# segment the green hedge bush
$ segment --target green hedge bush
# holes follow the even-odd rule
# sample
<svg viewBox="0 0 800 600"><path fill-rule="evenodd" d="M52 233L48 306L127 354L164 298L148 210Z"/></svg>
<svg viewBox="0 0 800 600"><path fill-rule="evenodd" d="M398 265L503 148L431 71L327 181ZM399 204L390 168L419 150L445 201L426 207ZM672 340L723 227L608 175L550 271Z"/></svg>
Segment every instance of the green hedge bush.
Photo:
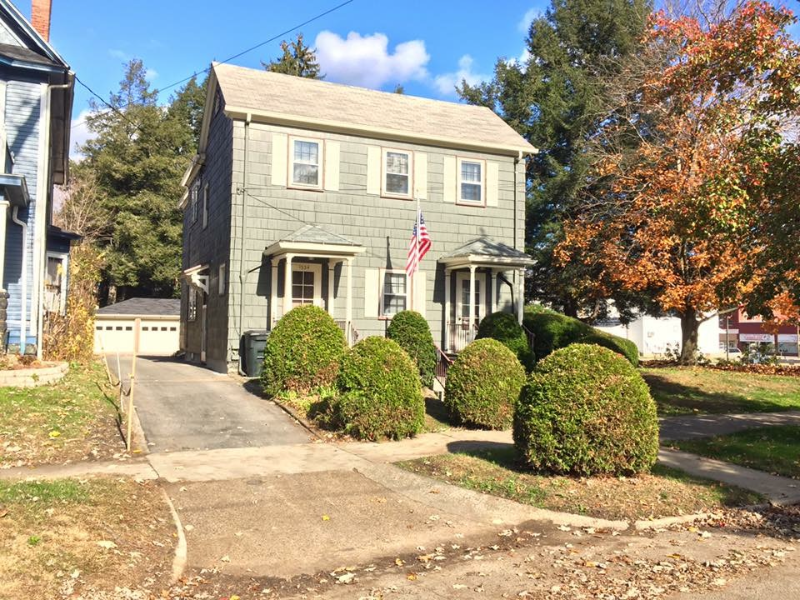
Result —
<svg viewBox="0 0 800 600"><path fill-rule="evenodd" d="M368 337L355 345L342 361L337 383L340 394L334 405L335 420L345 432L359 439L377 440L385 437L396 439L412 436L420 432L424 424L425 407L417 368L406 352L394 341L378 337Z"/></svg>
<svg viewBox="0 0 800 600"><path fill-rule="evenodd" d="M523 320L524 325L535 335L533 350L536 358L540 360L558 349L577 343L596 344L607 348L622 355L634 366L639 366L639 356L638 349L632 341L600 331L575 318L569 317L542 307L526 307Z"/></svg>
<svg viewBox="0 0 800 600"><path fill-rule="evenodd" d="M470 343L458 356L448 372L444 401L447 408L456 421L466 425L494 429L506 429L512 425L514 412L526 375L525 370L513 352L497 340L485 338Z"/></svg>
<svg viewBox="0 0 800 600"><path fill-rule="evenodd" d="M398 313L393 317L387 331L387 337L395 341L400 347L404 349L417 366L422 384L428 387L432 386L437 359L437 352L428 322L420 313L414 311L406 310Z"/></svg>
<svg viewBox="0 0 800 600"><path fill-rule="evenodd" d="M598 474L630 474L648 471L656 461L658 449L658 424L655 405L648 387L637 370L617 353L596 345L574 344L558 350L539 362L522 391L514 419L514 443L523 461L534 470L584 476Z"/></svg>
<svg viewBox="0 0 800 600"><path fill-rule="evenodd" d="M496 312L483 319L480 323L476 339L490 338L500 342L515 354L522 365L527 369L532 369L534 362L534 357L529 345L527 336L523 328L518 322L516 316L506 312Z"/></svg>
<svg viewBox="0 0 800 600"><path fill-rule="evenodd" d="M347 348L346 340L343 333L329 314L321 308L311 305L305 305L293 309L279 320L267 339L264 354L264 366L261 378L264 392L271 397L283 392L308 393L322 386L331 385L336 379L340 362Z"/></svg>

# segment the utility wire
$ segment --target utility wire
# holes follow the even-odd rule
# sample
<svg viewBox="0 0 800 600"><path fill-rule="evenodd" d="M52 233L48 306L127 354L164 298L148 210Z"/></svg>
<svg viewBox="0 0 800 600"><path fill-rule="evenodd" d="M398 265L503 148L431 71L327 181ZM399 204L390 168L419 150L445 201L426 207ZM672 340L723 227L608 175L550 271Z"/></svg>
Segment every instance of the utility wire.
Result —
<svg viewBox="0 0 800 600"><path fill-rule="evenodd" d="M338 10L355 1L356 0L345 0L345 1L313 17L253 46L235 54L219 62L225 64L293 32ZM88 91L111 109L103 112L116 112L122 116L121 110L127 107L128 104L118 107L111 106L107 101L79 79L76 76L76 80ZM200 71L196 71L190 75L157 90L161 92L171 89L190 80L200 74L206 74L211 70L211 66ZM73 125L72 128L78 127L87 121L90 117L87 118Z"/></svg>

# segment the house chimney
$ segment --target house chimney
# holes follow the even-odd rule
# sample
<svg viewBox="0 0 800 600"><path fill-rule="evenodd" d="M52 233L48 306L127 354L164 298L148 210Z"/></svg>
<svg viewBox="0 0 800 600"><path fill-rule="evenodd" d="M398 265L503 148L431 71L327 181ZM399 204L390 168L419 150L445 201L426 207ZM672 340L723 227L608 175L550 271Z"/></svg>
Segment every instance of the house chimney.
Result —
<svg viewBox="0 0 800 600"><path fill-rule="evenodd" d="M44 39L49 42L52 0L32 0L32 7L31 24Z"/></svg>

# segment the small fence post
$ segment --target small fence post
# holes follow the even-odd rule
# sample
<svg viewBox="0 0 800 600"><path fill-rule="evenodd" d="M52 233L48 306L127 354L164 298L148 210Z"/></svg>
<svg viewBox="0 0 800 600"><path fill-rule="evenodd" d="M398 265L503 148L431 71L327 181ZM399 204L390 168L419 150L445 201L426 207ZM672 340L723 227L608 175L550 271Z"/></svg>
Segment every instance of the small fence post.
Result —
<svg viewBox="0 0 800 600"><path fill-rule="evenodd" d="M141 318L136 318L134 328L134 347L130 377L130 385L127 415L127 429L126 442L127 452L130 453L132 446L132 427L134 403L134 395L137 357L139 350L141 323Z"/></svg>

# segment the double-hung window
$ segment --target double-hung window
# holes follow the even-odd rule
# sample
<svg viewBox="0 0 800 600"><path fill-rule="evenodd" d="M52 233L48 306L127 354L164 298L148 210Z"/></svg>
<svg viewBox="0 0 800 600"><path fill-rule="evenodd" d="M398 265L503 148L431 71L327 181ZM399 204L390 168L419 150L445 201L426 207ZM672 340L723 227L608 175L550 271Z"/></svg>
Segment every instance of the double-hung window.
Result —
<svg viewBox="0 0 800 600"><path fill-rule="evenodd" d="M315 189L320 189L322 185L322 142L318 140L298 138L290 138L290 180L292 186Z"/></svg>
<svg viewBox="0 0 800 600"><path fill-rule="evenodd" d="M202 218L202 228L206 230L208 223L208 215L209 189L209 185L210 184L206 183L203 188L203 195Z"/></svg>
<svg viewBox="0 0 800 600"><path fill-rule="evenodd" d="M188 292L187 320L187 321L192 322L196 320L197 314L197 292L194 287L189 287Z"/></svg>
<svg viewBox="0 0 800 600"><path fill-rule="evenodd" d="M459 175L459 188L458 195L460 203L466 204L483 206L485 198L485 169L483 161L477 160L459 159L458 171Z"/></svg>
<svg viewBox="0 0 800 600"><path fill-rule="evenodd" d="M196 179L192 185L190 193L190 198L192 214L192 223L195 223L197 221L198 213L198 200L200 188L200 180Z"/></svg>
<svg viewBox="0 0 800 600"><path fill-rule="evenodd" d="M408 302L408 277L404 271L384 271L383 275L381 299L381 307L380 316L392 318L391 317L407 308Z"/></svg>
<svg viewBox="0 0 800 600"><path fill-rule="evenodd" d="M410 199L412 195L411 190L411 177L413 157L412 153L407 151L393 150L384 150L383 155L384 170L383 185L383 195L386 196Z"/></svg>

